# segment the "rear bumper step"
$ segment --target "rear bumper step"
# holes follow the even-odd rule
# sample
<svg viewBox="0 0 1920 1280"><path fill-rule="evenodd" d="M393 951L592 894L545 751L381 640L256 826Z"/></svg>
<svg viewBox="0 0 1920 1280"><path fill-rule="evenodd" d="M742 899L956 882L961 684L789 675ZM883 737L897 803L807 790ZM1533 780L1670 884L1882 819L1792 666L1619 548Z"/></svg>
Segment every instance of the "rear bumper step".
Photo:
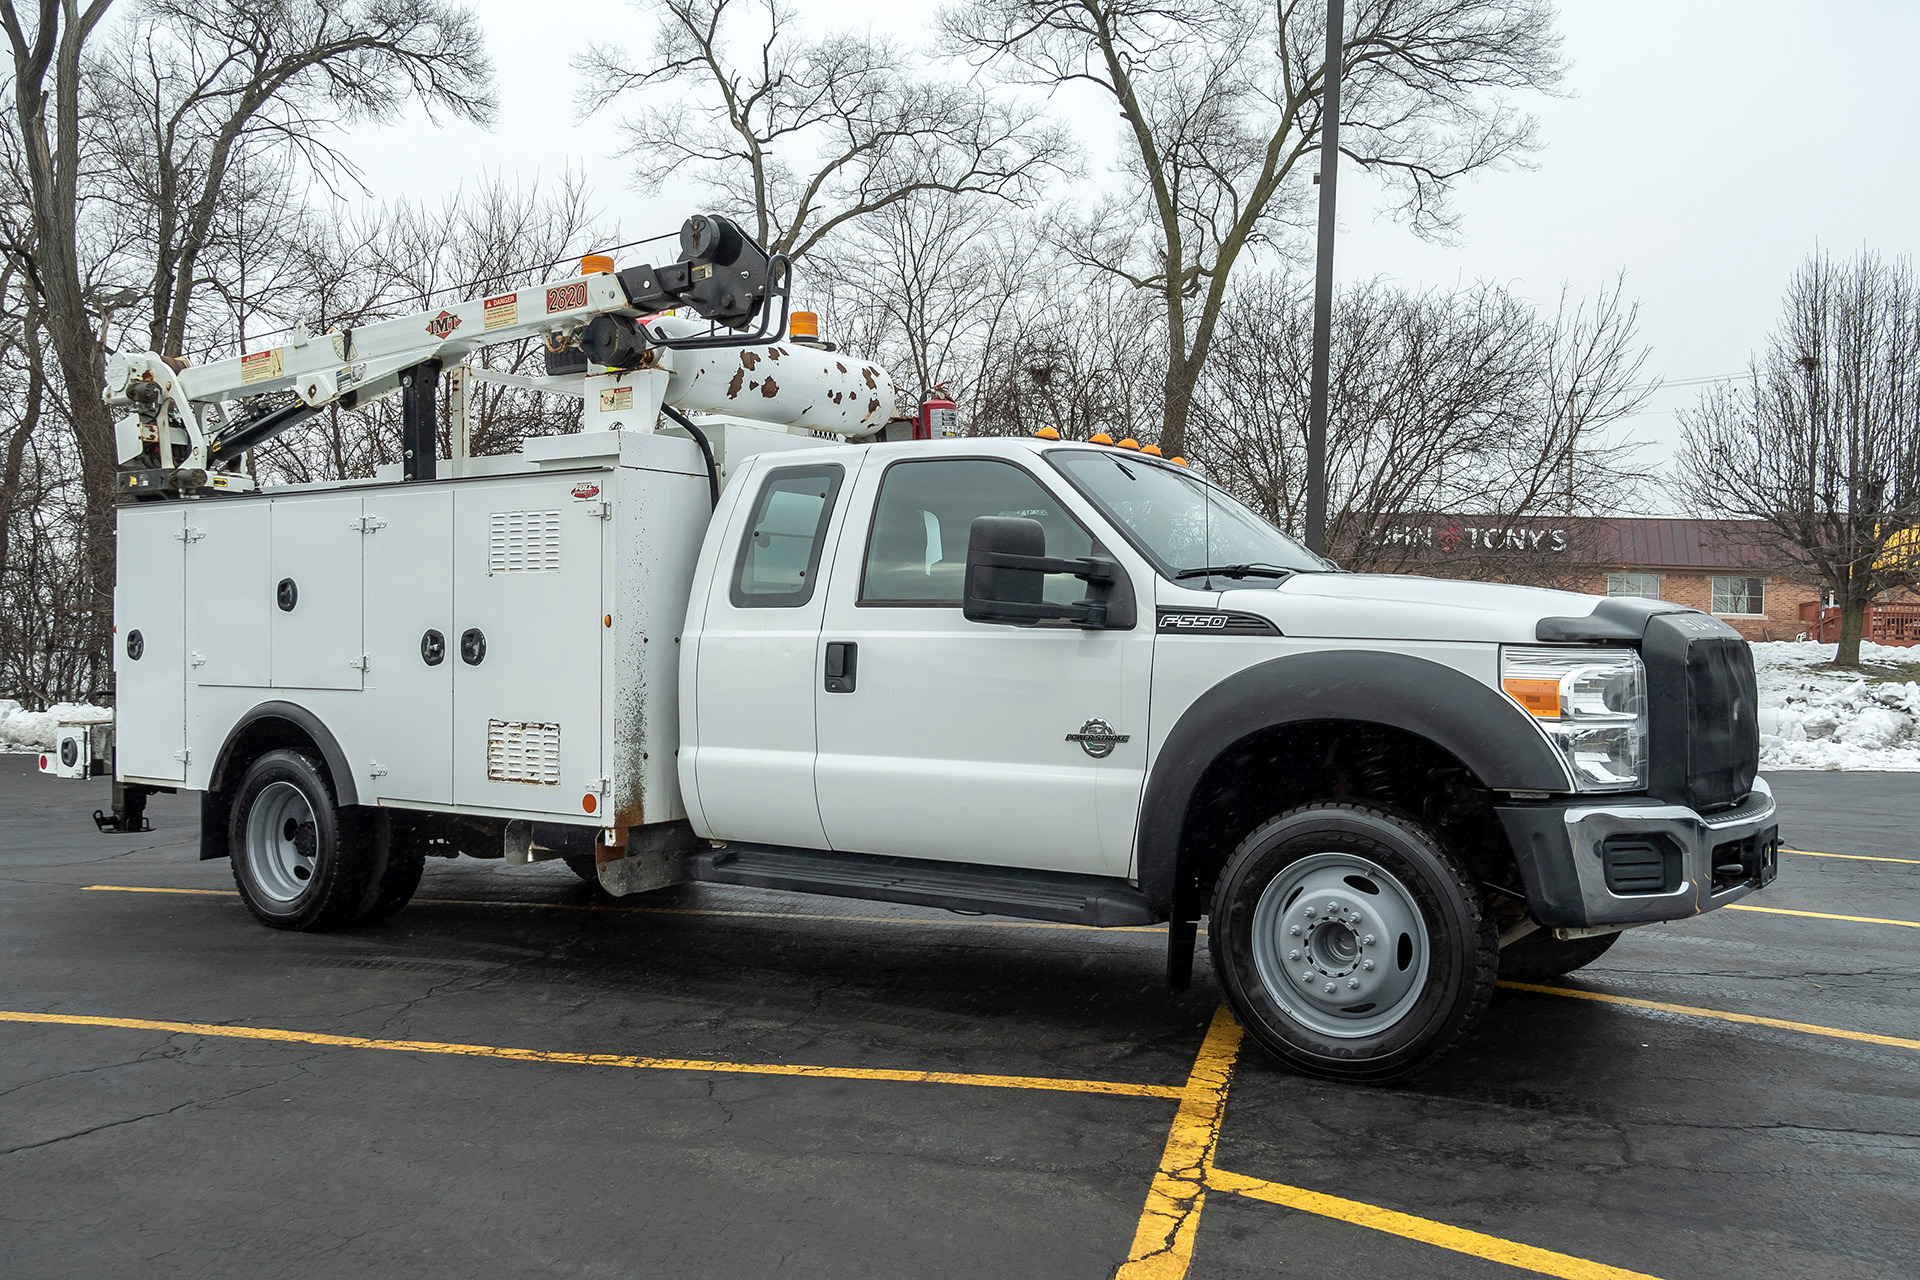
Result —
<svg viewBox="0 0 1920 1280"><path fill-rule="evenodd" d="M1159 918L1146 897L1123 880L1073 874L737 843L698 851L688 857L688 871L692 880L925 906L1101 927L1123 927L1156 923Z"/></svg>

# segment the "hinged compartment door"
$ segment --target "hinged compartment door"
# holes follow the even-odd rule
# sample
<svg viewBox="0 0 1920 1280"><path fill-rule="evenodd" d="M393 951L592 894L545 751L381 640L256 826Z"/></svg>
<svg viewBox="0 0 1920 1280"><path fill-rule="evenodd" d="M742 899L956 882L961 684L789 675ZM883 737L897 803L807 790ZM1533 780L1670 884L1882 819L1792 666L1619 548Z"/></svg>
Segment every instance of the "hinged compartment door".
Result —
<svg viewBox="0 0 1920 1280"><path fill-rule="evenodd" d="M272 573L276 604L271 612L272 646L272 682L275 688L361 690L366 659L362 630L362 558L361 497L357 494L274 499L272 506Z"/></svg>
<svg viewBox="0 0 1920 1280"><path fill-rule="evenodd" d="M186 551L186 590L193 607L187 613L187 682L193 685L264 687L271 683L271 617L275 611L270 502L262 497L193 503L186 520L192 537Z"/></svg>
<svg viewBox="0 0 1920 1280"><path fill-rule="evenodd" d="M454 697L454 803L598 819L607 797L601 758L601 647L605 632L601 594L602 545L609 522L602 517L597 485L576 485L577 477L467 485L455 492L454 607L448 638ZM596 490L588 497L574 497L574 488Z"/></svg>
<svg viewBox="0 0 1920 1280"><path fill-rule="evenodd" d="M113 652L116 685L115 762L117 776L172 782L185 780L185 515L182 504L169 503L122 510L119 514Z"/></svg>
<svg viewBox="0 0 1920 1280"><path fill-rule="evenodd" d="M366 678L371 723L381 726L371 739L373 760L360 765L385 769L361 787L363 798L446 805L452 800L452 695L454 670L460 663L453 621L453 491L440 486L397 486L366 494L364 629L369 665Z"/></svg>

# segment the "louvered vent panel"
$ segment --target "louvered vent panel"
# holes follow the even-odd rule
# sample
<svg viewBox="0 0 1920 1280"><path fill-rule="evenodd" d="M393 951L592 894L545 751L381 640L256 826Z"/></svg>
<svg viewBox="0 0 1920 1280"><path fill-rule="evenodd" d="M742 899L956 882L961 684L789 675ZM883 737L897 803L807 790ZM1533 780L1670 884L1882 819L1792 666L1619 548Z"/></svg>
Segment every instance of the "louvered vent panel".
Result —
<svg viewBox="0 0 1920 1280"><path fill-rule="evenodd" d="M491 513L489 545L489 574L538 572L558 572L560 568L560 510L506 511Z"/></svg>
<svg viewBox="0 0 1920 1280"><path fill-rule="evenodd" d="M488 725L488 776L489 780L558 786L560 773L559 728L557 723L489 721Z"/></svg>

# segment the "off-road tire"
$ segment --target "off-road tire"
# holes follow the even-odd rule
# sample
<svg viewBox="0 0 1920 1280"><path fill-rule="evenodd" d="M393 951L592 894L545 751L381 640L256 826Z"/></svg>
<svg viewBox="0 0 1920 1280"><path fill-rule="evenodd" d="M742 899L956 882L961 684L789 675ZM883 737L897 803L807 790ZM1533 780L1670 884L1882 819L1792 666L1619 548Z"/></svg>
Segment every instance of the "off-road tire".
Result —
<svg viewBox="0 0 1920 1280"><path fill-rule="evenodd" d="M1385 1083L1432 1065L1468 1033L1490 1003L1498 973L1498 933L1468 864L1419 823L1381 808L1343 803L1314 803L1285 812L1251 832L1228 859L1215 888L1207 933L1212 960L1234 1014L1265 1050L1298 1072L1326 1078ZM1367 861L1399 883L1389 893L1412 922L1415 908L1425 929L1424 980L1405 979L1404 1010L1391 1023L1358 1035L1332 1034L1309 1024L1269 991L1256 961L1253 929L1264 890L1293 865L1322 855L1343 855ZM1337 1022L1342 1014L1307 1008L1304 997L1289 990L1286 996L1322 1022ZM1299 895L1285 901L1284 910L1291 913ZM1392 1010L1364 1015L1380 1019Z"/></svg>
<svg viewBox="0 0 1920 1280"><path fill-rule="evenodd" d="M247 769L233 795L228 828L231 867L242 900L258 921L271 927L303 931L329 928L352 922L366 898L379 855L370 814L360 806L338 806L328 775L320 764L304 753L280 748L262 755ZM294 831L284 842L306 848L304 872L295 891L273 893L272 859L249 844L249 825L258 807L266 817L269 807L286 814L278 825L281 832ZM282 886L292 887L296 881L286 878ZM297 792L305 807L291 800Z"/></svg>
<svg viewBox="0 0 1920 1280"><path fill-rule="evenodd" d="M1509 980L1538 981L1560 977L1591 964L1607 952L1621 935L1617 932L1563 941L1555 938L1549 930L1541 929L1516 940L1501 951L1499 963L1500 977Z"/></svg>

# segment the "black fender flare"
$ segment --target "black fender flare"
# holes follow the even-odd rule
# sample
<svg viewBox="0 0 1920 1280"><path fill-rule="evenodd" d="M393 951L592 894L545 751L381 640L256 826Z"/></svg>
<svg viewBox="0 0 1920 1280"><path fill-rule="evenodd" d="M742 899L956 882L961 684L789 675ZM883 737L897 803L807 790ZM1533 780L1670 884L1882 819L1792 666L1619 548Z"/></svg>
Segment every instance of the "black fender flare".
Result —
<svg viewBox="0 0 1920 1280"><path fill-rule="evenodd" d="M1526 713L1494 689L1452 667L1406 654L1369 650L1322 650L1272 659L1242 670L1216 683L1182 714L1157 754L1145 788L1138 844L1138 885L1158 909L1175 918L1197 919L1200 904L1179 901L1181 841L1189 802L1208 768L1227 750L1254 733L1286 724L1339 720L1384 725L1415 734L1450 752L1488 788L1498 791L1569 792L1573 787L1562 761Z"/></svg>
<svg viewBox="0 0 1920 1280"><path fill-rule="evenodd" d="M333 734L315 714L303 707L287 701L270 701L256 705L237 720L227 734L210 773L207 787L201 797L201 860L228 856L226 824L228 776L235 745L249 728L266 720L282 720L302 732L318 749L340 806L358 805L357 785L351 766Z"/></svg>

